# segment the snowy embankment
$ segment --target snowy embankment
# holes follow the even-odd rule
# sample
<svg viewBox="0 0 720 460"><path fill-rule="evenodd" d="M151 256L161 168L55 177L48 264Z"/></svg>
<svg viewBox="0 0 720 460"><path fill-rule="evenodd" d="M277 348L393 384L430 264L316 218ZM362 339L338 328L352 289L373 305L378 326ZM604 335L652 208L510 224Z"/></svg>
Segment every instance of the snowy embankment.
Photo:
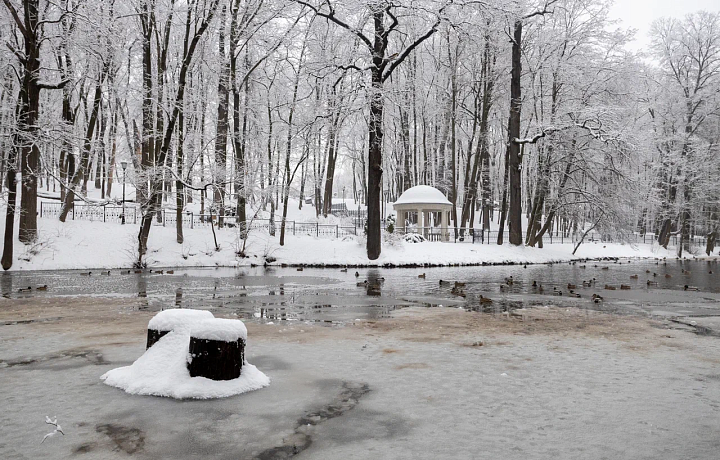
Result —
<svg viewBox="0 0 720 460"><path fill-rule="evenodd" d="M248 257L242 258L237 255L243 244L236 229L215 229L220 250L216 252L212 231L208 228L184 230L184 244L177 244L175 228L153 226L150 234L148 254L145 259L151 267L197 267L262 265L271 259L271 264L306 265L396 266L411 265L469 265L515 263L545 263L587 258L620 257L655 258L674 257L673 252L649 245L630 246L618 244L584 243L573 257L573 244L551 244L542 249L506 245L484 244L425 242L415 244L402 241L384 245L380 258L372 262L367 258L363 242L353 237L337 239L287 235L284 247L280 246L278 236L272 237L262 230L252 230L245 251ZM85 221L69 221L63 224L54 219L39 219L39 239L35 245L23 245L16 240L15 255L12 270L39 270L112 268L129 268L137 258L137 226Z"/></svg>

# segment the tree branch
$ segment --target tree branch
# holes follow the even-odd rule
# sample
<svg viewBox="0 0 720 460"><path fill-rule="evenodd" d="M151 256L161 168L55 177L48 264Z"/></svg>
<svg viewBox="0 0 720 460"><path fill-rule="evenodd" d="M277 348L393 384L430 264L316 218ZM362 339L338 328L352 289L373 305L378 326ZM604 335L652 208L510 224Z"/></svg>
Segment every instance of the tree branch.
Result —
<svg viewBox="0 0 720 460"><path fill-rule="evenodd" d="M307 2L300 0L295 0L295 2L309 8L318 16L323 17L330 21L347 30L357 36L368 48L372 53L373 47L372 42L360 31L350 26L350 25L339 19L335 15L335 11L332 7L329 0L326 0L329 9L329 13L322 12L315 6Z"/></svg>

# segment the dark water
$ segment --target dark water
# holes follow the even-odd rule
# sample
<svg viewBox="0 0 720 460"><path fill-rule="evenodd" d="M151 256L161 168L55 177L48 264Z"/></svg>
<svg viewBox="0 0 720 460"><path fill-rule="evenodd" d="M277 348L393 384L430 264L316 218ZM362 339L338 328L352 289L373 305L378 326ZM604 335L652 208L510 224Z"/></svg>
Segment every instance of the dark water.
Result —
<svg viewBox="0 0 720 460"><path fill-rule="evenodd" d="M419 269L332 269L258 268L175 269L174 274L112 270L109 275L100 272L62 271L5 272L0 275L0 290L5 297L14 298L41 296L78 296L139 298L145 309L156 310L178 306L189 308L205 308L259 321L297 320L334 323L386 317L395 309L410 306L439 306L498 312L529 306L555 304L612 311L691 316L720 316L720 265L715 261L623 261L615 261L549 265L423 268ZM592 293L604 297L601 303L591 301ZM454 281L466 284L453 293ZM595 279L590 287L583 287L581 282ZM480 296L491 298L493 303L479 301ZM699 291L684 291L685 284ZM620 284L628 285L630 290L620 290ZM606 291L605 284L618 288ZM36 287L48 285L44 292Z"/></svg>

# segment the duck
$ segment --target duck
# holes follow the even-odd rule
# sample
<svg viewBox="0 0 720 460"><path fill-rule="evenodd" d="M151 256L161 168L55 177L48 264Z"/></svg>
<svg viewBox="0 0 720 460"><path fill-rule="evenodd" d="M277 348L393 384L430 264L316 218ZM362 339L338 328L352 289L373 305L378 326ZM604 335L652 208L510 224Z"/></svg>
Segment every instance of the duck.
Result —
<svg viewBox="0 0 720 460"><path fill-rule="evenodd" d="M659 275L657 273L653 273L653 277L657 277Z"/></svg>
<svg viewBox="0 0 720 460"><path fill-rule="evenodd" d="M672 275L670 274L665 274L665 278L672 278Z"/></svg>
<svg viewBox="0 0 720 460"><path fill-rule="evenodd" d="M441 279L440 281L439 279L439 284L440 286L452 284L451 283L450 281L445 281Z"/></svg>
<svg viewBox="0 0 720 460"><path fill-rule="evenodd" d="M507 286L505 284L501 284L500 287L500 291L503 292L506 290L507 290Z"/></svg>
<svg viewBox="0 0 720 460"><path fill-rule="evenodd" d="M574 284L572 284L568 283L567 286L568 290L573 290L577 288L578 287Z"/></svg>
<svg viewBox="0 0 720 460"><path fill-rule="evenodd" d="M659 284L655 281L648 280L647 283L648 286L656 286Z"/></svg>
<svg viewBox="0 0 720 460"><path fill-rule="evenodd" d="M637 279L640 277L636 274L632 275L629 277L632 279Z"/></svg>
<svg viewBox="0 0 720 460"><path fill-rule="evenodd" d="M356 271L355 273L355 277L359 277L359 275L360 277L359 272Z"/></svg>
<svg viewBox="0 0 720 460"><path fill-rule="evenodd" d="M580 265L579 268L581 269L585 269L586 267L586 265Z"/></svg>
<svg viewBox="0 0 720 460"><path fill-rule="evenodd" d="M426 274L425 273L423 273L419 275L418 276L419 279L424 279L426 278Z"/></svg>
<svg viewBox="0 0 720 460"><path fill-rule="evenodd" d="M533 280L532 285L533 289L534 288L538 287L537 281L535 280Z"/></svg>
<svg viewBox="0 0 720 460"><path fill-rule="evenodd" d="M592 300L596 303L602 302L604 299L602 296L595 294L592 295Z"/></svg>
<svg viewBox="0 0 720 460"><path fill-rule="evenodd" d="M27 292L32 291L32 287L30 286L26 287L28 288L21 288L17 291L20 292Z"/></svg>
<svg viewBox="0 0 720 460"><path fill-rule="evenodd" d="M631 286L623 284L621 284L620 289L623 290L631 290Z"/></svg>
<svg viewBox="0 0 720 460"><path fill-rule="evenodd" d="M579 293L575 293L572 295L576 298L581 298L581 295Z"/></svg>
<svg viewBox="0 0 720 460"><path fill-rule="evenodd" d="M691 271L689 270L685 270L682 272L686 275L690 275L691 273Z"/></svg>
<svg viewBox="0 0 720 460"><path fill-rule="evenodd" d="M345 272L349 271L345 268L346 269L341 269L340 272Z"/></svg>
<svg viewBox="0 0 720 460"><path fill-rule="evenodd" d="M143 270L137 269L133 272L136 274L141 274L144 272L142 271Z"/></svg>
<svg viewBox="0 0 720 460"><path fill-rule="evenodd" d="M303 267L298 267L296 271L304 271Z"/></svg>
<svg viewBox="0 0 720 460"><path fill-rule="evenodd" d="M544 288L541 284L538 288L538 292L540 293L544 293Z"/></svg>
<svg viewBox="0 0 720 460"><path fill-rule="evenodd" d="M511 285L513 285L514 281L512 276L505 278L505 280L506 284Z"/></svg>
<svg viewBox="0 0 720 460"><path fill-rule="evenodd" d="M455 287L465 287L466 285L466 283L464 282L460 282L456 281L454 284Z"/></svg>
<svg viewBox="0 0 720 460"><path fill-rule="evenodd" d="M90 271L88 272L79 273L81 274L79 275L86 276L91 276L92 272Z"/></svg>
<svg viewBox="0 0 720 460"><path fill-rule="evenodd" d="M167 269L166 274L174 274L174 270L168 270Z"/></svg>
<svg viewBox="0 0 720 460"><path fill-rule="evenodd" d="M646 270L645 273L647 274L651 273L650 270Z"/></svg>
<svg viewBox="0 0 720 460"><path fill-rule="evenodd" d="M552 295L561 296L563 295L562 291L558 290L555 290Z"/></svg>
<svg viewBox="0 0 720 460"><path fill-rule="evenodd" d="M366 281L356 283L356 286L359 287L366 287L368 282L367 283L367 279Z"/></svg>
<svg viewBox="0 0 720 460"><path fill-rule="evenodd" d="M604 270L609 270L609 267L607 266L605 266L600 269Z"/></svg>
<svg viewBox="0 0 720 460"><path fill-rule="evenodd" d="M452 294L455 295L462 297L466 297L464 290L459 287L453 287L451 291Z"/></svg>
<svg viewBox="0 0 720 460"><path fill-rule="evenodd" d="M109 276L111 274L110 270L106 271L102 271L101 274L104 275Z"/></svg>
<svg viewBox="0 0 720 460"><path fill-rule="evenodd" d="M47 285L42 285L44 286L40 286L36 287L36 290L41 291L47 291L48 287Z"/></svg>
<svg viewBox="0 0 720 460"><path fill-rule="evenodd" d="M614 286L610 286L612 285L605 284L604 289L609 290L616 290L616 287Z"/></svg>
<svg viewBox="0 0 720 460"><path fill-rule="evenodd" d="M480 295L479 300L481 304L492 304L493 302L493 300L482 295Z"/></svg>
<svg viewBox="0 0 720 460"><path fill-rule="evenodd" d="M684 291L699 291L699 288L697 287L690 286L688 285L684 285Z"/></svg>

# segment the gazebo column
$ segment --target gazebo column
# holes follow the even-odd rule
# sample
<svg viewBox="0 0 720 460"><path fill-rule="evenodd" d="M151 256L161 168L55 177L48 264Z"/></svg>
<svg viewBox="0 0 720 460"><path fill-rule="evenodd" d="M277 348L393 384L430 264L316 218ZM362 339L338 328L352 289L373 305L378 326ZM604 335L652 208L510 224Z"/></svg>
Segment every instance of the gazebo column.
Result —
<svg viewBox="0 0 720 460"><path fill-rule="evenodd" d="M423 210L423 235L425 238L429 238L430 228L431 225L429 211Z"/></svg>
<svg viewBox="0 0 720 460"><path fill-rule="evenodd" d="M445 241L449 241L449 237L448 230L449 213L445 211L440 212L441 220L441 226L442 240Z"/></svg>

